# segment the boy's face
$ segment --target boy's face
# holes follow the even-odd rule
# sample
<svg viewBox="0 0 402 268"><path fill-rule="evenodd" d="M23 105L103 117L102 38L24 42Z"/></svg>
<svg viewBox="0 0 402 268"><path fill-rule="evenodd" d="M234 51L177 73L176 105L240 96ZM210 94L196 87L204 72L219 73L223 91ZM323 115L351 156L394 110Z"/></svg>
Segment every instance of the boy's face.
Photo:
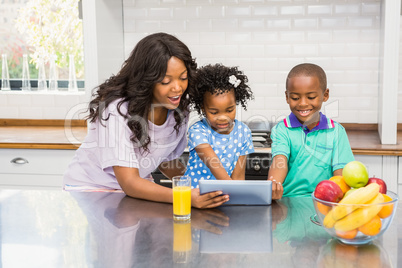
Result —
<svg viewBox="0 0 402 268"><path fill-rule="evenodd" d="M236 114L236 101L234 92L235 91L231 90L228 92L217 95L206 92L204 96L203 108L202 109L211 127L217 132L221 134L228 134L231 132Z"/></svg>
<svg viewBox="0 0 402 268"><path fill-rule="evenodd" d="M285 91L286 96L286 100L292 112L298 119L302 124L307 126L310 130L315 127L319 119L319 113L322 107L322 103L327 101L329 97L329 88L324 91L320 88L319 78L312 76L298 76L289 79L287 91Z"/></svg>

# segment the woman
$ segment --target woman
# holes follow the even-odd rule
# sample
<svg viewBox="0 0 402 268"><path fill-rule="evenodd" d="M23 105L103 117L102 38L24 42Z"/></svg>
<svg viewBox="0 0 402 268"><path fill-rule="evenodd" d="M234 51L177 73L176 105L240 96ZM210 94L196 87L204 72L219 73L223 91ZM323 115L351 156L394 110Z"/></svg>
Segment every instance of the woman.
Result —
<svg viewBox="0 0 402 268"><path fill-rule="evenodd" d="M165 33L157 33L148 36L141 40L136 46L118 74L111 77L99 86L89 106L89 118L88 134L75 156L64 176L65 189L76 186L84 186L111 189L122 189L128 196L161 202L173 202L172 190L154 183L150 174L157 167L167 177L184 174L185 167L177 158L182 154L187 143L186 138L186 133L188 121L188 96L193 89L193 80L196 68L196 64L189 50L186 45L173 36ZM228 200L228 195L220 196L222 192L216 192L200 195L198 189L193 189L192 194L192 206L199 208L207 208L219 206Z"/></svg>

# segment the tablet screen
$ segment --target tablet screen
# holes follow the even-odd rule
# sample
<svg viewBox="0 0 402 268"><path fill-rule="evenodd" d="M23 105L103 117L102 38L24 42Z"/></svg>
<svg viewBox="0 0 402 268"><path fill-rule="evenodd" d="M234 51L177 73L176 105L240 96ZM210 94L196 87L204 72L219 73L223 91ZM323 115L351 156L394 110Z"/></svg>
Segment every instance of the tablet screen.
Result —
<svg viewBox="0 0 402 268"><path fill-rule="evenodd" d="M272 200L272 182L267 180L200 180L199 183L200 193L202 194L215 191L221 191L225 194L229 194L229 201L223 205L270 205Z"/></svg>

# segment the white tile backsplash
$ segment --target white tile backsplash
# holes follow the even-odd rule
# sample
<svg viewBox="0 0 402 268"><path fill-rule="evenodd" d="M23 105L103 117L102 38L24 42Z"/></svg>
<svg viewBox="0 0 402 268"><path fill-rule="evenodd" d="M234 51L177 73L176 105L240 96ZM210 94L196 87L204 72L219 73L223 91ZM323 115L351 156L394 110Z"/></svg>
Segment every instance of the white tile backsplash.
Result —
<svg viewBox="0 0 402 268"><path fill-rule="evenodd" d="M332 13L332 6L330 5L311 5L307 6L307 11L308 15L328 15Z"/></svg>
<svg viewBox="0 0 402 268"><path fill-rule="evenodd" d="M378 76L379 76L381 0L366 0L304 1L294 0L278 1L256 0L123 0L125 57L127 58L138 41L148 34L163 31L173 34L186 43L200 66L219 62L227 65L238 66L249 78L249 83L256 98L241 115L243 120L257 116L278 120L289 113L284 94L286 75L293 66L302 62L311 62L319 64L327 72L330 95L328 112L339 122L362 123L377 123ZM41 98L32 94L25 95L21 94L0 94L0 118L31 118L60 119L77 106L87 103L85 96L62 94L46 94ZM398 119L402 123L402 97L399 98ZM402 63L399 67L402 77ZM398 94L402 95L402 85Z"/></svg>

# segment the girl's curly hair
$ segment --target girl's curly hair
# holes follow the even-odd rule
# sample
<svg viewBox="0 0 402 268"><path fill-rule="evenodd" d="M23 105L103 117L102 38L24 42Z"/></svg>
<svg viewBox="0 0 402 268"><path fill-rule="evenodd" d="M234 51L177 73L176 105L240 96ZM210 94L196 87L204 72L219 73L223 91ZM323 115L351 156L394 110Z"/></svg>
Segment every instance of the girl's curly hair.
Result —
<svg viewBox="0 0 402 268"><path fill-rule="evenodd" d="M195 94L190 94L190 102L201 116L205 92L209 92L214 95L218 95L234 90L236 102L236 104L240 104L245 110L247 109L246 104L248 100L253 99L253 94L249 86L247 85L248 79L246 75L236 67L227 67L221 64L209 65L211 64L198 68L195 83ZM237 81L232 81L235 77Z"/></svg>
<svg viewBox="0 0 402 268"><path fill-rule="evenodd" d="M151 107L153 96L153 91L155 84L162 81L167 71L167 63L171 57L175 57L183 61L186 67L188 76L188 85L187 89L182 96L179 106L174 112L174 116L176 123L174 129L178 132L181 124L183 123L183 115L187 115L189 110L189 103L188 96L193 89L193 84L196 71L197 65L186 45L175 37L166 33L156 33L147 36L138 42L128 59L124 63L122 68L117 75L112 76L102 84L98 86L89 105L89 114L87 118L90 122L95 122L96 120L105 121L109 119L109 115L103 116L103 112L110 103L117 99L121 99L117 105L119 113L123 116L128 119L128 126L133 134L130 138L133 143L140 143L143 150L148 151L148 146L151 141L148 132L148 124L142 124L142 120L135 120L135 118L142 118L148 121L148 114ZM128 102L128 113L123 115L119 108L124 102Z"/></svg>

